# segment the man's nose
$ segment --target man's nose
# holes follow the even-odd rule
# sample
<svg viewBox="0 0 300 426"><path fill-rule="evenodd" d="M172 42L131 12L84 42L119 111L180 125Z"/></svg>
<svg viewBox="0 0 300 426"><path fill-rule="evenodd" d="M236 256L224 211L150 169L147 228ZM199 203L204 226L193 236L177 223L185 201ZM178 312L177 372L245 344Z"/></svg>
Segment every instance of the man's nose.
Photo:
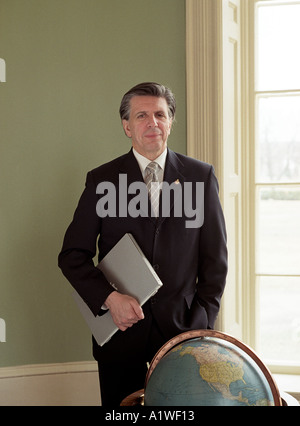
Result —
<svg viewBox="0 0 300 426"><path fill-rule="evenodd" d="M148 122L148 126L151 127L157 127L158 123L158 122L155 116L153 115L154 116L150 116Z"/></svg>

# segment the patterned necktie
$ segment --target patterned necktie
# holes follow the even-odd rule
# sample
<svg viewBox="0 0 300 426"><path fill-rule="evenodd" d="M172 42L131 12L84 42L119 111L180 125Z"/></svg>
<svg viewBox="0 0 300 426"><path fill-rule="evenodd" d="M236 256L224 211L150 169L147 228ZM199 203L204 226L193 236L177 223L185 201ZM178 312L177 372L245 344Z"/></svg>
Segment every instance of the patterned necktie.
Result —
<svg viewBox="0 0 300 426"><path fill-rule="evenodd" d="M158 172L160 168L160 166L155 162L150 162L146 168L146 172L145 181L148 191L151 202L152 207L154 214L155 217L157 217L159 212L159 204L160 188L160 184L158 178Z"/></svg>

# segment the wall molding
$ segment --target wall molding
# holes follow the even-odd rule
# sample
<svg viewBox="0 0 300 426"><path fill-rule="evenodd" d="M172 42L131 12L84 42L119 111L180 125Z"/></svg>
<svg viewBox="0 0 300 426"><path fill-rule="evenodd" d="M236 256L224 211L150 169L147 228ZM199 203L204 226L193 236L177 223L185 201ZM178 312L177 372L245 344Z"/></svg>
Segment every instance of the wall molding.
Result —
<svg viewBox="0 0 300 426"><path fill-rule="evenodd" d="M97 363L93 361L78 362L51 364L42 364L7 367L0 368L0 406L100 406L101 404L99 381Z"/></svg>
<svg viewBox="0 0 300 426"><path fill-rule="evenodd" d="M98 372L97 362L93 361L82 361L80 362L59 363L45 364L38 364L17 366L7 367L0 367L0 380L3 379L20 377L39 376L55 374L79 373L88 372Z"/></svg>

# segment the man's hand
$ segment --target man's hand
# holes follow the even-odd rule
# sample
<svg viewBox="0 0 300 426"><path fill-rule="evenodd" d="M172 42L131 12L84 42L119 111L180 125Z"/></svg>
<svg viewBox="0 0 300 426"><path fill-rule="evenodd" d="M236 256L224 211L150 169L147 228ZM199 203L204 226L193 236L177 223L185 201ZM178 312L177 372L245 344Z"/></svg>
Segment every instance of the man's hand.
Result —
<svg viewBox="0 0 300 426"><path fill-rule="evenodd" d="M143 311L137 300L130 296L121 294L114 290L106 299L105 304L109 310L115 323L121 331L125 331L129 327L136 323L140 320L144 319Z"/></svg>

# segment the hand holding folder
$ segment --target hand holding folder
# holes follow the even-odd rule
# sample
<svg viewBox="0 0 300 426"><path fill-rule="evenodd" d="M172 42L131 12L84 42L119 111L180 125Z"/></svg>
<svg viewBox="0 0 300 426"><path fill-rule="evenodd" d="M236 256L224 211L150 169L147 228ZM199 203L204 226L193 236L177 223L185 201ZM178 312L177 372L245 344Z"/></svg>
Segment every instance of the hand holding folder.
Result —
<svg viewBox="0 0 300 426"><path fill-rule="evenodd" d="M127 233L119 241L97 266L104 274L106 278L120 294L130 296L136 300L141 307L151 296L153 296L163 284L148 260L143 253L132 235ZM110 310L102 316L95 316L76 291L72 293L81 313L91 330L93 335L100 346L104 345L113 335L119 329L114 321Z"/></svg>
<svg viewBox="0 0 300 426"><path fill-rule="evenodd" d="M106 304L110 312L114 322L121 331L125 331L129 327L136 323L140 320L144 319L143 311L137 300L130 296L119 293L116 291L110 294L107 299Z"/></svg>

